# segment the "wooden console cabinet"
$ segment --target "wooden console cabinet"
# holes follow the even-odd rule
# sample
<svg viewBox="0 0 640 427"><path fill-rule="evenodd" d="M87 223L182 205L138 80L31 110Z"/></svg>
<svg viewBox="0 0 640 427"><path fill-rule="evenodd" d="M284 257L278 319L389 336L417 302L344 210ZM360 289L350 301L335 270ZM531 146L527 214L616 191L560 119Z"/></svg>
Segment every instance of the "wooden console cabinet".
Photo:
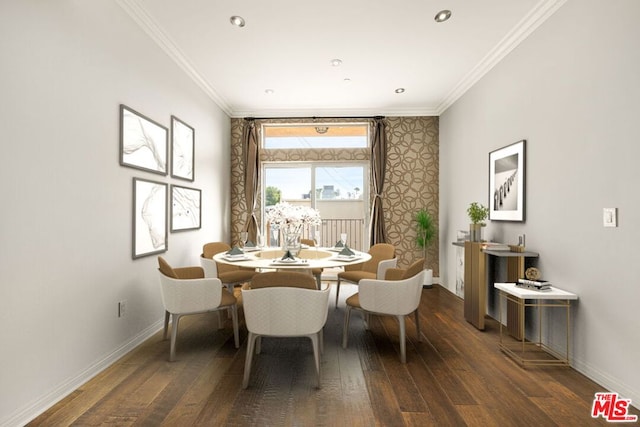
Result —
<svg viewBox="0 0 640 427"><path fill-rule="evenodd" d="M538 253L528 251L523 252L502 251L483 249L483 243L466 241L464 245L465 250L464 291L464 315L466 320L480 330L484 330L487 300L488 279L493 286L494 278L487 275L487 256L506 258L507 263L506 282L516 282L520 278L524 278L525 264L525 259L529 257L539 257ZM510 300L507 306L507 329L510 335L518 339L522 339L524 335L524 328L522 312L523 306ZM454 245L461 246L461 243L455 242Z"/></svg>

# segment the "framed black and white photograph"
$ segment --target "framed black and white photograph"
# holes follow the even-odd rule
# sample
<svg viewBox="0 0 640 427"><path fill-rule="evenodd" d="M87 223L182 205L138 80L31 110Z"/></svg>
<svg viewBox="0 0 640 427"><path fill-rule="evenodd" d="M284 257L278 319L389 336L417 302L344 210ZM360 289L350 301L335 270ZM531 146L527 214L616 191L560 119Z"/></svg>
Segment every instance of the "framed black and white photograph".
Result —
<svg viewBox="0 0 640 427"><path fill-rule="evenodd" d="M508 221L525 221L525 139L491 152L489 156L489 220Z"/></svg>
<svg viewBox="0 0 640 427"><path fill-rule="evenodd" d="M133 182L133 257L134 259L167 251L167 208L168 186L167 184L134 177Z"/></svg>
<svg viewBox="0 0 640 427"><path fill-rule="evenodd" d="M183 179L190 181L194 181L194 169L195 163L194 159L195 145L195 132L193 128L174 116L171 116L172 154L172 163L171 176L176 178Z"/></svg>
<svg viewBox="0 0 640 427"><path fill-rule="evenodd" d="M120 105L120 165L163 175L167 175L168 135L168 129L138 112L124 105Z"/></svg>
<svg viewBox="0 0 640 427"><path fill-rule="evenodd" d="M171 232L180 231L192 230L201 228L201 190L182 186L172 185L171 188Z"/></svg>

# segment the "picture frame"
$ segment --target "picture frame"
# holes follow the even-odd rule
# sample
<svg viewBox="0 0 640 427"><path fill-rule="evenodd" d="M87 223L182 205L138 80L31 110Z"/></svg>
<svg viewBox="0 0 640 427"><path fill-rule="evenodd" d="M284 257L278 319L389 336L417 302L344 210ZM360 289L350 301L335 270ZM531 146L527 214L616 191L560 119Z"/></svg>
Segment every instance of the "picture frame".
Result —
<svg viewBox="0 0 640 427"><path fill-rule="evenodd" d="M174 232L201 229L201 190L177 185L171 185L171 231Z"/></svg>
<svg viewBox="0 0 640 427"><path fill-rule="evenodd" d="M525 221L526 185L526 140L521 140L489 153L489 219L499 221L512 221L521 222Z"/></svg>
<svg viewBox="0 0 640 427"><path fill-rule="evenodd" d="M167 208L168 184L140 178L133 178L133 222L132 257L135 259L155 254L166 252L168 248L167 235Z"/></svg>
<svg viewBox="0 0 640 427"><path fill-rule="evenodd" d="M171 176L175 178L182 179L189 181L194 181L195 155L195 130L183 121L172 115L171 117L172 157Z"/></svg>
<svg viewBox="0 0 640 427"><path fill-rule="evenodd" d="M119 155L120 165L162 175L167 175L168 135L168 129L160 124L121 103L120 108L120 151Z"/></svg>

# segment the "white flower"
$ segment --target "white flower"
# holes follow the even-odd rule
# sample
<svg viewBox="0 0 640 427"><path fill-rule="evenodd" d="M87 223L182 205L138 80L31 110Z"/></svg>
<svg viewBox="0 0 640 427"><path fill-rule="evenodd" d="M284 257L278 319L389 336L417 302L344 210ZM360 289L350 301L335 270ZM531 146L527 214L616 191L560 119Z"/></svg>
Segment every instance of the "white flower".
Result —
<svg viewBox="0 0 640 427"><path fill-rule="evenodd" d="M271 225L281 230L286 233L296 233L301 232L304 226L314 226L321 225L321 220L319 212L315 209L303 206L296 205L292 205L286 202L279 202L266 215L267 218Z"/></svg>

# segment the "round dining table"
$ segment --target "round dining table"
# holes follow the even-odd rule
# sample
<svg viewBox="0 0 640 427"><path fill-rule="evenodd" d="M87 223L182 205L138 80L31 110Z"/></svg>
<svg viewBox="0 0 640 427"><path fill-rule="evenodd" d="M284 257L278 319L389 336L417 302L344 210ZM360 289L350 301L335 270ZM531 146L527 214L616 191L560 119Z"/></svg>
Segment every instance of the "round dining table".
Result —
<svg viewBox="0 0 640 427"><path fill-rule="evenodd" d="M310 270L316 268L327 268L342 267L346 265L363 263L371 259L371 255L365 252L355 251L353 256L343 256L339 254L339 250L331 248L313 247L301 249L294 261L287 260L283 260L284 251L276 247L267 247L267 248L251 250L245 248L243 256L231 256L224 252L214 255L213 259L217 262L234 265L245 268L291 270Z"/></svg>

